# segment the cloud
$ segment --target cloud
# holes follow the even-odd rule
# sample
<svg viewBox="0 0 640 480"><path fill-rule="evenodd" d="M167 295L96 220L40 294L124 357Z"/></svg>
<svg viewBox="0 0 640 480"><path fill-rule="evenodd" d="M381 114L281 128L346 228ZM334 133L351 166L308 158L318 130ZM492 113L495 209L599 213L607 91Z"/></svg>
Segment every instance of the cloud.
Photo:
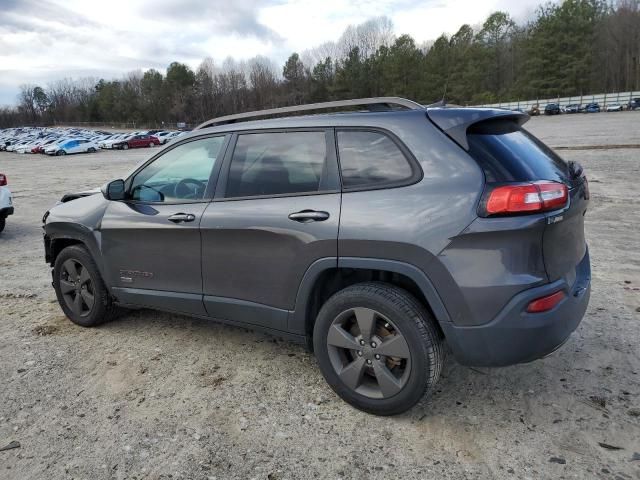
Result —
<svg viewBox="0 0 640 480"><path fill-rule="evenodd" d="M24 31L32 31L35 27L32 19L39 20L47 19L52 25L57 23L72 27L91 25L96 25L96 23L86 16L80 15L64 6L48 0L0 0L0 26L9 30L14 29Z"/></svg>
<svg viewBox="0 0 640 480"><path fill-rule="evenodd" d="M290 53L304 51L325 42L337 39L348 25L361 23L373 17L385 15L392 19L397 33L409 33L418 43L438 37L442 32L453 33L464 23L482 23L488 14L500 8L522 14L531 10L540 0L523 0L516 2L505 0L359 0L115 0L102 1L72 0L0 0L0 104L15 104L19 85L25 83L47 84L58 79L83 76L117 78L132 70L154 68L162 71L173 61L181 61L195 69L204 57L212 57L219 65L229 56L244 60L260 55L273 59L277 65L282 65Z"/></svg>
<svg viewBox="0 0 640 480"><path fill-rule="evenodd" d="M232 2L211 1L207 2L200 0L185 0L178 2L171 0L160 0L154 3L154 11L157 16L178 23L182 22L190 25L197 24L203 24L210 27L209 32L214 32L218 34L236 34L242 36L249 36L279 42L284 40L279 34L258 20L257 15L260 9L274 5L283 4L285 0L236 0ZM146 7L142 6L138 11L142 15Z"/></svg>

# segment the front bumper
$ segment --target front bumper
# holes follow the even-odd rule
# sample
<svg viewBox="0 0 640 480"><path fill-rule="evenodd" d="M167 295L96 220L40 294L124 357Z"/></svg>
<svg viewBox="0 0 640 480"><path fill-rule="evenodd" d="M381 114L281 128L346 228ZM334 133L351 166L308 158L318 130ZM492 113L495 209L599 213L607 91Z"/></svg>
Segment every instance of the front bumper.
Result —
<svg viewBox="0 0 640 480"><path fill-rule="evenodd" d="M13 214L14 212L14 207L7 207L3 208L0 208L0 218L5 218L8 216Z"/></svg>
<svg viewBox="0 0 640 480"><path fill-rule="evenodd" d="M471 366L505 366L532 361L548 355L561 346L578 326L582 319L587 308L590 296L590 286L591 274L588 249L585 255L576 268L576 279L570 287L563 279L543 286L530 289L515 296L492 321L484 325L468 327L458 326L445 322L441 323L446 339L459 363ZM531 314L526 312L527 305L533 300L558 291L563 289L567 297L549 312Z"/></svg>

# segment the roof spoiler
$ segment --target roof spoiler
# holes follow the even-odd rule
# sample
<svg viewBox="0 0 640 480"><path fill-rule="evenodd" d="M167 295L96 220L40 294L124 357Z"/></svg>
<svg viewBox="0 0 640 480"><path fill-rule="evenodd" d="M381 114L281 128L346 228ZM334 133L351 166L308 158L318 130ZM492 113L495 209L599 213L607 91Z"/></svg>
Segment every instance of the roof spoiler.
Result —
<svg viewBox="0 0 640 480"><path fill-rule="evenodd" d="M469 150L467 138L467 129L472 125L487 120L496 118L507 119L511 119L521 125L528 121L530 117L525 113L509 110L490 108L470 108L435 107L431 108L427 108L427 116L435 125L464 149Z"/></svg>

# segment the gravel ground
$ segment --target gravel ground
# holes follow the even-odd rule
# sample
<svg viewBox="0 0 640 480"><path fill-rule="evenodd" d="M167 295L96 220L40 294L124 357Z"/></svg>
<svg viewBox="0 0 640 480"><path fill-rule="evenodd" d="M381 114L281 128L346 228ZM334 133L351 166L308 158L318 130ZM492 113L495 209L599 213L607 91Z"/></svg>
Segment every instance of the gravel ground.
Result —
<svg viewBox="0 0 640 480"><path fill-rule="evenodd" d="M44 211L66 192L92 188L120 175L153 153L149 149L70 156L62 158L0 153L0 171L8 175L17 208L0 240L0 449L14 440L20 447L0 452L0 479L114 478L184 479L421 478L565 478L640 479L640 239L640 201L636 192L640 173L640 149L562 150L564 158L582 162L590 179L592 204L585 220L592 258L593 292L586 318L564 347L550 357L530 364L498 369L462 368L450 356L436 392L406 414L392 418L380 418L361 413L339 400L326 385L311 356L302 347L245 330L143 309L96 329L81 329L65 319L54 299L49 271L42 258L40 219ZM638 144L640 135L640 112L534 118L527 127L552 146Z"/></svg>

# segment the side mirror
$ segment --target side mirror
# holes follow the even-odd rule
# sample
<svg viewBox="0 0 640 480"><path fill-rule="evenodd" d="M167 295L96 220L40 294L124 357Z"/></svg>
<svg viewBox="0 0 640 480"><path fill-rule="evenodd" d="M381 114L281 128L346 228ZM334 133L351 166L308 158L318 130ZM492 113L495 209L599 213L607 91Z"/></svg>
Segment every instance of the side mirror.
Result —
<svg viewBox="0 0 640 480"><path fill-rule="evenodd" d="M125 183L123 179L118 179L110 182L103 186L101 190L104 197L109 200L117 201L125 199Z"/></svg>

